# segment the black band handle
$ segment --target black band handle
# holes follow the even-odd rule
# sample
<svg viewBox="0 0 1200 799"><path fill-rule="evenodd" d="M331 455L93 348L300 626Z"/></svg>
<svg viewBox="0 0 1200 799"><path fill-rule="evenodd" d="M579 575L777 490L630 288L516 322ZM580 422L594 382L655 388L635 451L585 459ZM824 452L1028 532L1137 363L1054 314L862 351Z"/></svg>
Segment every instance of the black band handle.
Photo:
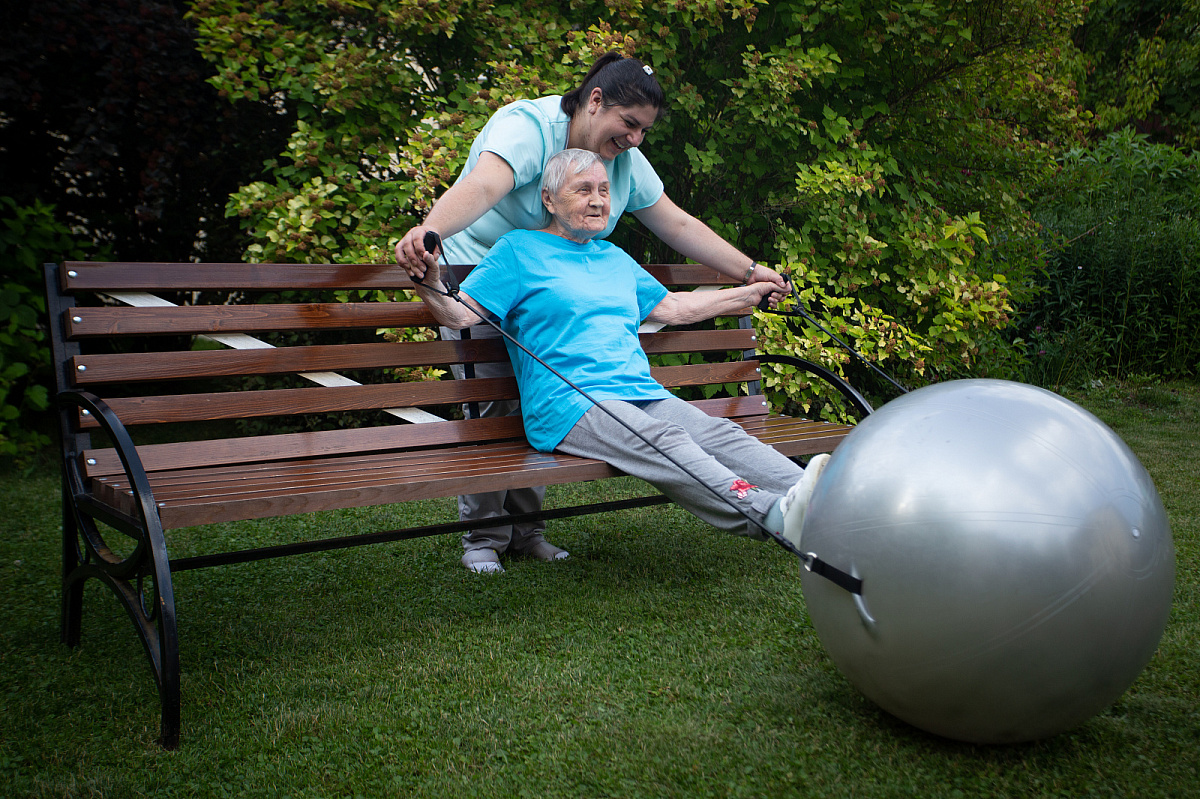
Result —
<svg viewBox="0 0 1200 799"><path fill-rule="evenodd" d="M428 230L424 235L423 243L427 252L434 252L441 248L441 237L436 231Z"/></svg>
<svg viewBox="0 0 1200 799"><path fill-rule="evenodd" d="M770 293L763 296L757 306L758 310L766 311L770 310L769 297L770 299ZM782 275L785 282L790 286L790 277L786 275Z"/></svg>
<svg viewBox="0 0 1200 799"><path fill-rule="evenodd" d="M443 270L443 280L448 288L448 293L451 295L457 294L459 289L457 281L450 268L443 249L440 235L435 231L431 230L427 230L423 239L424 248L430 253L435 253L440 250L446 266ZM413 279L424 286L424 281Z"/></svg>

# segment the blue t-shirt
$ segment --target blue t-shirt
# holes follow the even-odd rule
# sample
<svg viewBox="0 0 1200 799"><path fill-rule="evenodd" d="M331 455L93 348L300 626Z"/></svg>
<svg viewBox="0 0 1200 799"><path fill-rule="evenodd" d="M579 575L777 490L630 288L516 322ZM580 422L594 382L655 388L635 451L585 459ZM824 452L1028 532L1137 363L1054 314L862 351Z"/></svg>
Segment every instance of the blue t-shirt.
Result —
<svg viewBox="0 0 1200 799"><path fill-rule="evenodd" d="M466 229L445 240L446 257L453 264L478 264L501 236L514 229L537 230L546 227L550 219L541 201L540 186L544 166L551 156L566 148L571 120L560 108L561 96L548 96L532 100L518 100L496 111L474 140L459 180L473 170L482 152L492 152L504 159L514 171L514 189ZM637 211L654 205L663 194L663 183L650 164L637 148L630 148L605 164L610 182L610 215L607 227L596 238L608 238L624 211Z"/></svg>
<svg viewBox="0 0 1200 799"><path fill-rule="evenodd" d="M667 290L620 248L608 242L593 240L583 245L547 232L519 230L505 234L463 283L461 289L500 319L501 328L596 400L649 400L670 398L671 394L651 376L649 364L638 338L638 326L667 295ZM526 438L540 451L551 452L593 404L506 339L521 395Z"/></svg>

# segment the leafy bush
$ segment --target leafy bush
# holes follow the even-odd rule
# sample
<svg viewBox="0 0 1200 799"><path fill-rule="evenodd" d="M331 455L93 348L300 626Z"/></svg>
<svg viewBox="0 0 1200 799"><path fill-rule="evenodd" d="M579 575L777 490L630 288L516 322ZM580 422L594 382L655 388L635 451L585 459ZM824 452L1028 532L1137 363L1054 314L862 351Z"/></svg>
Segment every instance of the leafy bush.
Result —
<svg viewBox="0 0 1200 799"><path fill-rule="evenodd" d="M192 6L201 51L217 68L212 84L232 102L263 104L295 116L295 130L265 179L247 184L231 198L227 213L240 219L250 239L245 256L258 261L390 262L392 244L424 215L461 169L474 136L494 110L515 99L559 93L576 84L596 56L611 48L647 61L666 90L670 108L642 147L666 182L666 195L748 253L790 273L816 317L874 361L914 383L979 370L983 356L997 350L997 363L1011 363L1011 342L998 335L1029 288L1041 243L1022 201L1054 170L1054 153L1081 138L1086 123L1064 70L1071 64L1068 31L1082 19L1083 1L1012 0L983 4L841 0L704 0L693 2L464 0L452 4L386 0L321 4L284 0L252 6L233 0L200 0ZM854 375L847 356L815 328L767 316L758 321L767 348L798 354ZM778 371L763 374L776 400L837 417L845 412L836 394ZM613 239L641 261L662 262L677 258L633 221L623 221Z"/></svg>
<svg viewBox="0 0 1200 799"><path fill-rule="evenodd" d="M1181 378L1200 374L1200 261L1195 250L1200 237L1200 153L1185 153L1172 147L1148 143L1144 136L1124 132L1111 135L1092 150L1071 150L1062 159L1063 170L1053 193L1044 197L1035 217L1044 225L1053 252L1041 276L1041 294L1023 310L1021 331L1032 344L1028 349L1033 371L1031 381L1039 379L1037 359L1056 349L1064 361L1087 362L1094 370L1122 377L1137 373Z"/></svg>
<svg viewBox="0 0 1200 799"><path fill-rule="evenodd" d="M42 273L43 262L84 257L82 251L73 241L69 229L54 218L53 207L37 202L30 206L18 206L11 197L0 197L0 270L5 275L0 293L0 456L23 464L50 443L49 437L32 424L32 417L48 408L53 377L50 371L50 353L45 324L46 309Z"/></svg>
<svg viewBox="0 0 1200 799"><path fill-rule="evenodd" d="M1095 111L1098 129L1104 133L1132 126L1151 135L1155 141L1191 148L1200 147L1200 108L1194 100L1200 93L1200 4L1197 0L1156 0L1150 3L1125 0L1091 0L1085 23L1072 36L1081 53L1081 87L1085 105Z"/></svg>

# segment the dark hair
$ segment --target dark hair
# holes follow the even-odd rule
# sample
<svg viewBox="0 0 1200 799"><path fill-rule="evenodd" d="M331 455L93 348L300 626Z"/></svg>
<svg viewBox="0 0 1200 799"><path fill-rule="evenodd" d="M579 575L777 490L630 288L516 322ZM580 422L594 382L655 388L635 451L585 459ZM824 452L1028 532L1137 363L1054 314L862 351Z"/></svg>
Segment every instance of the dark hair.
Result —
<svg viewBox="0 0 1200 799"><path fill-rule="evenodd" d="M665 102L664 92L651 71L640 60L611 51L598 58L578 87L563 95L560 106L568 116L572 116L587 99L594 88L601 88L604 106L621 106L644 105L655 108L657 112L656 119L661 116Z"/></svg>

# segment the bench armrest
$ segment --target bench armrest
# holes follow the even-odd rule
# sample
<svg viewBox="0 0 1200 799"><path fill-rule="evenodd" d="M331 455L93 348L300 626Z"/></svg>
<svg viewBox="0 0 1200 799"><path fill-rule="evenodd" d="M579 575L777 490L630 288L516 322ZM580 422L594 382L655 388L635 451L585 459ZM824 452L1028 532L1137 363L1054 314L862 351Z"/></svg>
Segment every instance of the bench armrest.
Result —
<svg viewBox="0 0 1200 799"><path fill-rule="evenodd" d="M847 399L863 417L872 413L874 409L862 395L837 374L822 366L793 356L759 353L755 356L760 363L778 363L790 365L816 376L833 386Z"/></svg>
<svg viewBox="0 0 1200 799"><path fill-rule="evenodd" d="M68 405L78 407L95 419L111 440L121 462L133 493L135 502L144 524L158 526L159 517L149 480L136 447L126 427L105 401L88 391L72 389L58 393L57 400L60 408ZM83 483L83 471L81 467L76 473L79 484L70 486L76 496L89 493ZM81 453L69 453L77 458L82 457Z"/></svg>

